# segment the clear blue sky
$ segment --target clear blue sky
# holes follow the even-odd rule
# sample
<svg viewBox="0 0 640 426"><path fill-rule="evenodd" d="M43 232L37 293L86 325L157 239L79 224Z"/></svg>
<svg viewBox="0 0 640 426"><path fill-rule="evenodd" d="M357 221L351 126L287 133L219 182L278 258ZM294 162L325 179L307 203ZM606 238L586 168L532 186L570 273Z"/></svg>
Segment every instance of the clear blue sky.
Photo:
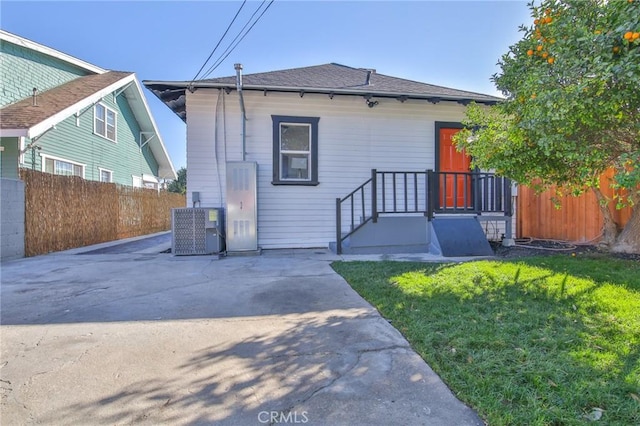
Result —
<svg viewBox="0 0 640 426"><path fill-rule="evenodd" d="M495 63L521 36L517 27L531 22L525 1L415 1L411 2L325 1L319 2L277 0L233 52L210 77L234 75L233 63L243 63L245 73L261 72L333 62L355 67L375 68L379 73L440 85L489 94L497 94L489 77L499 70ZM241 2L196 1L188 2L169 1L109 2L75 1L17 2L3 0L0 4L0 25L3 29L107 69L136 72L139 80L190 80L194 76L230 23ZM149 104L176 169L186 165L186 125L145 88ZM214 58L226 48L260 3L249 0Z"/></svg>

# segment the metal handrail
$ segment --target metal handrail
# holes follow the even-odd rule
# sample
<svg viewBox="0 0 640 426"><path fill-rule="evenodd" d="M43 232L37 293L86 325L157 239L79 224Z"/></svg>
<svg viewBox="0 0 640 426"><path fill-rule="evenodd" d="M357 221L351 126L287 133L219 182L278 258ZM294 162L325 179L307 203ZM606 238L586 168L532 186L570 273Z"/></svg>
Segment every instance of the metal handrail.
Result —
<svg viewBox="0 0 640 426"><path fill-rule="evenodd" d="M478 214L487 213L502 212L507 216L512 216L511 205L511 181L507 178L498 176L494 173L486 172L433 172L431 192L435 193L433 212L438 213L473 213ZM462 183L462 205L458 204L460 183ZM447 187L449 179L454 181L452 189ZM449 195L453 196L451 200L452 205L447 205L447 199Z"/></svg>
<svg viewBox="0 0 640 426"><path fill-rule="evenodd" d="M505 216L512 216L511 201L511 182L508 178L500 177L488 172L445 172L429 170L423 171L379 171L372 169L370 178L343 198L336 198L336 252L342 254L342 242L370 221L377 222L379 214L422 213L429 220L433 219L435 213L446 213L450 214L471 213L475 214L503 212ZM350 202L350 224L348 233L342 234L342 211L344 202ZM365 196L367 184L371 186L370 205L370 215L367 215ZM355 224L355 215L356 207L360 208L362 213L360 224ZM424 192L419 190L424 174ZM356 195L359 195L360 206L356 205ZM447 205L450 197L452 205ZM457 204L461 197L462 205Z"/></svg>
<svg viewBox="0 0 640 426"><path fill-rule="evenodd" d="M376 209L377 213L391 214L404 213L421 213L425 214L427 209L419 207L423 205L426 207L428 195L428 175L429 171L377 171L377 181L380 182L380 192L381 206L376 205ZM424 180L424 192L422 195L418 188ZM391 194L387 195L387 188L390 183L391 189ZM390 177L390 181L388 184L388 177ZM424 200L420 197L424 195Z"/></svg>
<svg viewBox="0 0 640 426"><path fill-rule="evenodd" d="M374 209L372 209L372 214L368 218L366 213L365 192L366 186L372 183L372 197L375 197L375 168L372 172L372 177L366 181L346 196L342 198L336 198L336 250L337 254L342 254L342 242L351 235L367 223L377 217ZM342 204L347 201L350 201L350 223L349 232L342 234ZM355 195L360 193L360 204L362 216L361 215L362 220L357 226L355 222Z"/></svg>

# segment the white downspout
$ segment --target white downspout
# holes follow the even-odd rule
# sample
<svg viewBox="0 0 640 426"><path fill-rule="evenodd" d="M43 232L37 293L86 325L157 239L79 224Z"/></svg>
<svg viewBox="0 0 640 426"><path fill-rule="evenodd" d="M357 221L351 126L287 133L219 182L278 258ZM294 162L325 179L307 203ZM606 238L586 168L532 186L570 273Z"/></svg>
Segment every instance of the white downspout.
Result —
<svg viewBox="0 0 640 426"><path fill-rule="evenodd" d="M242 146L242 161L245 161L246 151L246 114L243 96L242 85L242 72L243 66L239 63L235 63L234 67L236 71L236 86L239 96L241 112L241 118L242 128L241 132Z"/></svg>

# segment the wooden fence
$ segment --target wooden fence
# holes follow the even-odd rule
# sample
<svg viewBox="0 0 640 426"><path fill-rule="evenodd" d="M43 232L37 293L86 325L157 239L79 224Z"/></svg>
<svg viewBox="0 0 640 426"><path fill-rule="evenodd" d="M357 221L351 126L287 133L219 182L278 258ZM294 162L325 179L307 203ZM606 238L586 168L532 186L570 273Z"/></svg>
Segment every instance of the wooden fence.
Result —
<svg viewBox="0 0 640 426"><path fill-rule="evenodd" d="M91 181L72 176L60 176L26 169L22 169L20 173L25 185L25 256L31 256L125 238L169 230L171 226L171 208L184 207L186 203L184 195L166 192Z"/></svg>
<svg viewBox="0 0 640 426"><path fill-rule="evenodd" d="M545 239L554 239L580 242L597 241L602 232L603 218L596 197L591 190L579 197L565 196L559 199L561 208L557 209L552 200L555 196L555 188L551 189L539 194L529 187L522 186L518 187L516 230L518 237L529 237ZM631 208L625 208L618 211L611 202L609 207L614 219L620 226L624 226L631 216ZM600 188L605 196L610 197L614 196L614 191L610 186L612 172L604 173L600 180Z"/></svg>

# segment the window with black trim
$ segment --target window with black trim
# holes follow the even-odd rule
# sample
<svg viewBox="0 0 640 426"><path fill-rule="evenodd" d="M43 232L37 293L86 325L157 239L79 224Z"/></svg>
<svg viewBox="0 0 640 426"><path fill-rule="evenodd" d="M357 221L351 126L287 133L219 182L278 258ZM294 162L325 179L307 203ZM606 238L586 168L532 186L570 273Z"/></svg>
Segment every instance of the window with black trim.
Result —
<svg viewBox="0 0 640 426"><path fill-rule="evenodd" d="M276 116L272 116L273 124L273 185L318 185L318 117Z"/></svg>

